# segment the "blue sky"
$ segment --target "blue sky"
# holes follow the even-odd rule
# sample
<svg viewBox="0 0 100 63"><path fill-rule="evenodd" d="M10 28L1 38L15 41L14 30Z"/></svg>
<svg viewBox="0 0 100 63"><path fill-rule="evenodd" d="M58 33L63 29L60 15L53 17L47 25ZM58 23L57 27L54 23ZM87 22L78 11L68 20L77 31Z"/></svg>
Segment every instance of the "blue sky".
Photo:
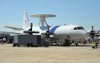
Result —
<svg viewBox="0 0 100 63"><path fill-rule="evenodd" d="M51 18L47 19L48 24L53 25L53 26L56 25L71 24L76 24L84 26L86 29L90 29L91 26L94 25L96 29L100 29L100 0L0 0L0 25L11 25L11 26L15 25L19 27L21 27L22 26L23 18L24 11L27 11L29 15L36 14L55 14L56 16L55 18ZM40 21L38 19L34 19L31 17L29 17L31 22L36 23Z"/></svg>

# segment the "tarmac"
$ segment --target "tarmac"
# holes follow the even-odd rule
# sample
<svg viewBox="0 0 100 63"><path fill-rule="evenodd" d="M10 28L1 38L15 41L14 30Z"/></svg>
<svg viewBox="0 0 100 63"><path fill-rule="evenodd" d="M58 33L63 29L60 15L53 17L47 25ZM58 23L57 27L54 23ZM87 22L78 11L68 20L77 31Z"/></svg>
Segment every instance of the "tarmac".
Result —
<svg viewBox="0 0 100 63"><path fill-rule="evenodd" d="M12 47L12 45L10 44L5 44L1 45L0 43L0 63L100 63L100 47L99 47L96 49L92 49L92 46L78 46L76 47L72 46L68 47L64 47L58 46L60 47L56 46L44 47Z"/></svg>

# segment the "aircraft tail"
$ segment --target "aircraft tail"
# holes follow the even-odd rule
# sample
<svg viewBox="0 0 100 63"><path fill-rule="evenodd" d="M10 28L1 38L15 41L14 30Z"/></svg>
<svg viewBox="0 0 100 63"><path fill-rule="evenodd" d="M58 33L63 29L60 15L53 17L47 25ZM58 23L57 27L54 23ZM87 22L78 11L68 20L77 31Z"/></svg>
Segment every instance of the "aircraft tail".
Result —
<svg viewBox="0 0 100 63"><path fill-rule="evenodd" d="M30 23L27 12L25 12L24 15L23 25L23 29L27 30L28 29L30 28Z"/></svg>

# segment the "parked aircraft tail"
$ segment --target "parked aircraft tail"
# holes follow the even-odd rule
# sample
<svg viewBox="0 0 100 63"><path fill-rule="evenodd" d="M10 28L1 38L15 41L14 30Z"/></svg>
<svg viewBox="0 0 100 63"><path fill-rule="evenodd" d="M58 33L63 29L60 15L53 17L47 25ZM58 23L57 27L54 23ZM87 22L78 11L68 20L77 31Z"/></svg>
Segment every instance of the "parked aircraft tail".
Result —
<svg viewBox="0 0 100 63"><path fill-rule="evenodd" d="M25 12L24 15L23 25L23 29L26 30L30 28L30 23L27 12Z"/></svg>

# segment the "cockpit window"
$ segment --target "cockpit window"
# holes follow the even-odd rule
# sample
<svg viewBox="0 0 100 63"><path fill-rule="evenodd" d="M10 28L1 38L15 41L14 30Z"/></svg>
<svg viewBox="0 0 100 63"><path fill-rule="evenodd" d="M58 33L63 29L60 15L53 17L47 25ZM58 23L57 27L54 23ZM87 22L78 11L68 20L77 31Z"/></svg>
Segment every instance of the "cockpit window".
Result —
<svg viewBox="0 0 100 63"><path fill-rule="evenodd" d="M74 30L77 30L79 28L75 27Z"/></svg>
<svg viewBox="0 0 100 63"><path fill-rule="evenodd" d="M74 30L84 30L84 28L82 27L75 27Z"/></svg>

